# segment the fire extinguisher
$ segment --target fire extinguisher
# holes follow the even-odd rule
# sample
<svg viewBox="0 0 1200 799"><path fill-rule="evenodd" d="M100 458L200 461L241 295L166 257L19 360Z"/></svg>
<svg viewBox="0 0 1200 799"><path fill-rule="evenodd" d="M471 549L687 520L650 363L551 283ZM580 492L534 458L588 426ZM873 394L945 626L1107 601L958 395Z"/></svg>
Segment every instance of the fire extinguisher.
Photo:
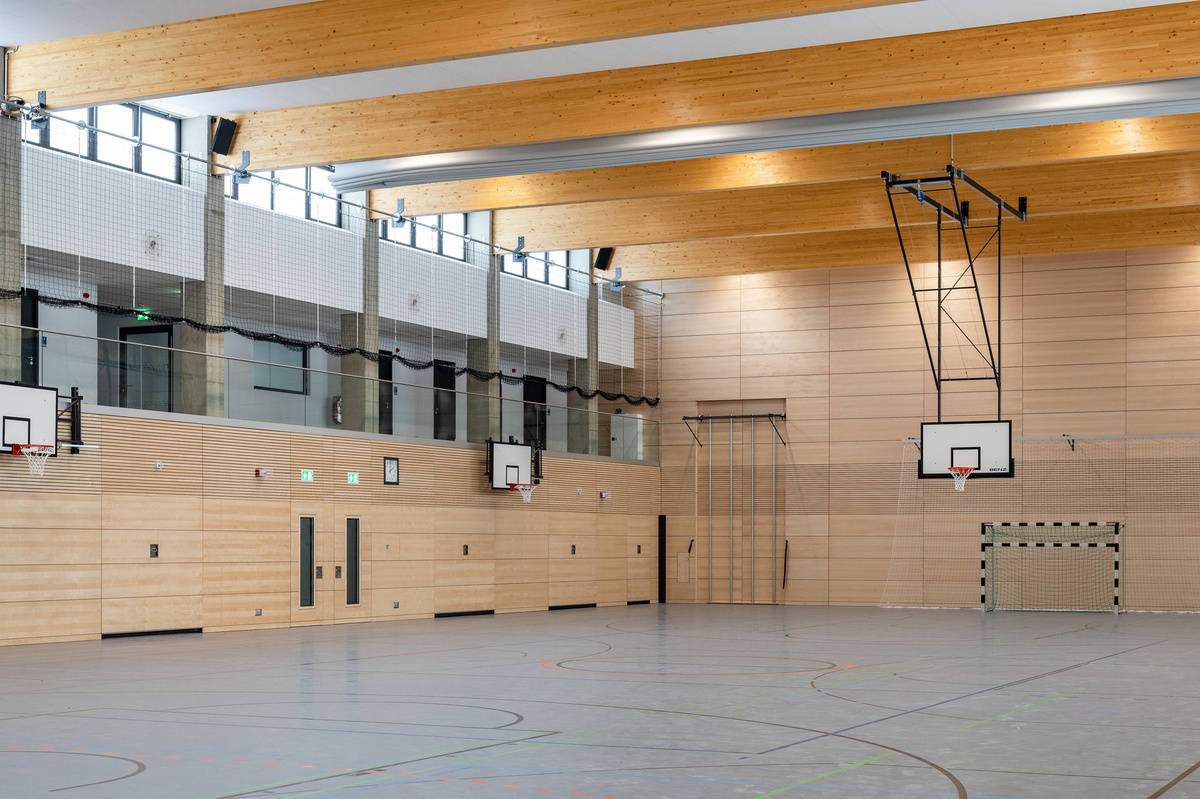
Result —
<svg viewBox="0 0 1200 799"><path fill-rule="evenodd" d="M342 424L342 399L341 395L335 395L333 398L331 411L332 421L335 424Z"/></svg>

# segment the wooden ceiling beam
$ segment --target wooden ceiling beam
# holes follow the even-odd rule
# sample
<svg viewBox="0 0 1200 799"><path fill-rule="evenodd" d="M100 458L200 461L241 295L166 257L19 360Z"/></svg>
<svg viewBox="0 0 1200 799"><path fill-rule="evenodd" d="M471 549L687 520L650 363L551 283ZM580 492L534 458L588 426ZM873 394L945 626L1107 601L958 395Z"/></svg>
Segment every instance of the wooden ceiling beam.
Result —
<svg viewBox="0 0 1200 799"><path fill-rule="evenodd" d="M670 2L615 0L599 5L589 0L524 0L520 4L498 0L461 0L455 3L398 3L387 0L324 0L320 1L20 46L11 59L11 93L31 99L45 89L51 107L62 108L162 97L639 36L909 2L914 0L740 0L736 4L714 0L674 0Z"/></svg>
<svg viewBox="0 0 1200 799"><path fill-rule="evenodd" d="M530 250L654 244L681 241L889 227L893 217L879 176L872 179L810 185L785 186L497 211L492 219L495 241L507 246L523 235ZM1021 195L1030 197L1030 216L1038 218L1102 211L1200 204L1200 151L1033 166L978 170L970 162L957 161L971 176L1011 202ZM897 203L901 224L933 223L933 214L913 203ZM987 214L983 198L964 188L959 198L971 201L973 215ZM944 166L927 174L944 175Z"/></svg>
<svg viewBox="0 0 1200 799"><path fill-rule="evenodd" d="M621 248L616 253L612 265L622 268L622 280L645 281L689 277L703 277L815 268L833 268L902 263L897 237L893 228L686 242ZM1003 245L1006 256L1096 251L1196 244L1200 239L1200 205L1179 207L1066 215L1005 224ZM935 256L932 237L905 239L915 263L932 261ZM962 258L957 249L950 256Z"/></svg>
<svg viewBox="0 0 1200 799"><path fill-rule="evenodd" d="M1110 12L550 78L242 114L237 149L250 149L256 168L342 162L820 114L1200 75L1200 1Z"/></svg>
<svg viewBox="0 0 1200 799"><path fill-rule="evenodd" d="M882 168L904 175L939 170L953 159L973 170L1200 150L1200 113L1050 126L766 152L636 165L440 183L384 189L371 191L371 208L394 209L398 198L404 198L408 211L418 214L517 208L676 195L737 189L836 182L877 177Z"/></svg>

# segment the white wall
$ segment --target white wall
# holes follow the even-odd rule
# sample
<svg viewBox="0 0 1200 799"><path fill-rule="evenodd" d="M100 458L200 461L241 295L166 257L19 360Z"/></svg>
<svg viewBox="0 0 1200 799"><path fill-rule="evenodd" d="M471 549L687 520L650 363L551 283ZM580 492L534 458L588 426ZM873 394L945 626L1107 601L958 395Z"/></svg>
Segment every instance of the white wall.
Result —
<svg viewBox="0 0 1200 799"><path fill-rule="evenodd" d="M203 193L158 179L26 144L22 148L22 244L199 280L203 271L202 256ZM152 237L157 242L155 247L148 246Z"/></svg>
<svg viewBox="0 0 1200 799"><path fill-rule="evenodd" d="M192 279L202 279L204 192L32 145L22 146L22 244ZM231 286L354 312L362 311L362 240L347 230L287 216L231 200L225 200L225 282ZM482 338L486 336L487 296L485 268L387 242L380 242L380 316ZM574 273L570 292L505 274L501 276L501 341L575 357L586 357L586 282ZM634 367L634 315L631 310L601 301L599 324L600 360L608 365ZM571 252L571 264L577 266L587 261L587 251ZM471 215L472 231L486 223L486 216Z"/></svg>

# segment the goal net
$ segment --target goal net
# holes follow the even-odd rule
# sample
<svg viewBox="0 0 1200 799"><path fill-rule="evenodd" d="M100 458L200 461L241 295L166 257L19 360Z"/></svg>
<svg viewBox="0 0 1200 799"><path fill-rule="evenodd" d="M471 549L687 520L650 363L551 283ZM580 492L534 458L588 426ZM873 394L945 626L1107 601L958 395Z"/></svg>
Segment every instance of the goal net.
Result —
<svg viewBox="0 0 1200 799"><path fill-rule="evenodd" d="M983 523L982 528L981 555L981 601L984 610L1069 611L1120 611L1120 579L1119 523L1113 522L1041 522L1037 523Z"/></svg>

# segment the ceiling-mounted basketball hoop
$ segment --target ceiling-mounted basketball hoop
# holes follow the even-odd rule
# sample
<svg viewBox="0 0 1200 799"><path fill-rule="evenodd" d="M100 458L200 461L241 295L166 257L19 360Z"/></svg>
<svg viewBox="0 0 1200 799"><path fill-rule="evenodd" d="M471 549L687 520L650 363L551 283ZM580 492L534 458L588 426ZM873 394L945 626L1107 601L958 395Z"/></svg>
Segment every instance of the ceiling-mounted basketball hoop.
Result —
<svg viewBox="0 0 1200 799"><path fill-rule="evenodd" d="M1027 217L1027 197L1021 196L1015 207L953 165L948 165L942 175L908 178L885 171L881 173L928 358L937 394L937 421L941 422L944 383L964 381L986 381L994 383L996 394L996 420L1001 420L1001 371L1002 235L1006 216L1024 223ZM996 301L993 325L989 323L975 265L994 260ZM896 198L913 197L926 213L933 211L935 226L902 224ZM965 343L953 345L961 357L963 349L974 353L970 367L964 359L961 370L953 370L942 355L947 348L944 332ZM936 253L936 285L925 285L924 274L914 268L914 261ZM977 204L987 209L981 213L960 196L960 187L972 190ZM921 303L933 291L934 319L927 320ZM932 230L933 238L918 248L916 237ZM978 323L983 336L973 336L967 331ZM964 310L971 318L958 318ZM957 268L965 260L966 268Z"/></svg>

